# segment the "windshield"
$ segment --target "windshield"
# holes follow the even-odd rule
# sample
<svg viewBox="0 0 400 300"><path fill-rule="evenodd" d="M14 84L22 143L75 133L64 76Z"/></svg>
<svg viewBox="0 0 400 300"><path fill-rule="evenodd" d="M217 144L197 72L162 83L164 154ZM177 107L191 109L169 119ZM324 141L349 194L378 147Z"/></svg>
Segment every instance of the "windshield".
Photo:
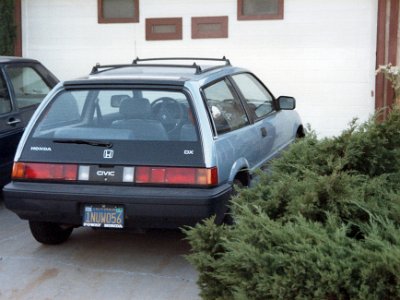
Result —
<svg viewBox="0 0 400 300"><path fill-rule="evenodd" d="M70 90L62 92L55 97L45 110L33 133L33 138L50 139L56 142L74 142L85 141L89 144L97 143L94 141L105 141L109 142L115 140L144 141L184 141L195 142L199 140L195 124L194 115L187 96L182 91L138 89L90 89L86 90Z"/></svg>

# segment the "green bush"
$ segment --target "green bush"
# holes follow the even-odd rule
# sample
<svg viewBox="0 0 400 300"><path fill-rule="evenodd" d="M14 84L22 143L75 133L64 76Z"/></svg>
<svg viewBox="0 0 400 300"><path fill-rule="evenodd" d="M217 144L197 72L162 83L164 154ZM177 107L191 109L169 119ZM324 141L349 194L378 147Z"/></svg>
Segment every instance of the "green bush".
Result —
<svg viewBox="0 0 400 300"><path fill-rule="evenodd" d="M14 46L16 35L16 28L14 18L14 0L2 0L0 3L0 55L14 55Z"/></svg>
<svg viewBox="0 0 400 300"><path fill-rule="evenodd" d="M217 226L212 219L185 231L193 251L187 258L199 271L199 284L202 298L208 299L400 299L400 110L396 107L385 122L379 123L375 118L358 127L355 122L338 137L319 140L312 134L298 142L271 164L269 174L261 174L259 182L252 188L244 189L233 199L232 210L235 226Z"/></svg>

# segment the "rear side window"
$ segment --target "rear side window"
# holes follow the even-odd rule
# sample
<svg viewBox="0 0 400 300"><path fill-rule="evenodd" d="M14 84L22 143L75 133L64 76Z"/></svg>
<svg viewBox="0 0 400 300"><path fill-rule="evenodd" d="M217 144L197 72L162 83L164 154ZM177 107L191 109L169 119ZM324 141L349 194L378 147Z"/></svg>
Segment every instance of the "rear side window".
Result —
<svg viewBox="0 0 400 300"><path fill-rule="evenodd" d="M229 132L242 127L249 123L248 119L243 107L240 102L240 100L236 98L225 80L223 80L204 88L204 92L208 108L214 122L218 134Z"/></svg>
<svg viewBox="0 0 400 300"><path fill-rule="evenodd" d="M253 75L246 73L231 76L238 87L246 102L250 110L257 118L261 118L272 112L274 109L273 102L273 98L271 94L266 89Z"/></svg>
<svg viewBox="0 0 400 300"><path fill-rule="evenodd" d="M41 102L51 89L51 88L43 79L34 68L26 66L8 66L6 70L9 78L10 78L14 91L16 99L17 104L19 108L27 107L33 105L38 104Z"/></svg>
<svg viewBox="0 0 400 300"><path fill-rule="evenodd" d="M61 92L52 101L43 115L34 132L33 137L60 139L113 140L160 141L198 141L198 136L193 112L186 95L182 91L127 89L122 90L100 89L92 89L88 90L73 90Z"/></svg>

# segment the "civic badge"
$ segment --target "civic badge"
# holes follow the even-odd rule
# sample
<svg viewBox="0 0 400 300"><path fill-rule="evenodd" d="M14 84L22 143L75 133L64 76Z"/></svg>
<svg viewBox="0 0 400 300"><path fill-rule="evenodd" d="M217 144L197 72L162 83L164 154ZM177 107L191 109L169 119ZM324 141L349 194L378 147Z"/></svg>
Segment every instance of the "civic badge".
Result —
<svg viewBox="0 0 400 300"><path fill-rule="evenodd" d="M110 149L105 149L107 150L104 150L103 154L103 158L108 159L112 159L114 154L114 150Z"/></svg>

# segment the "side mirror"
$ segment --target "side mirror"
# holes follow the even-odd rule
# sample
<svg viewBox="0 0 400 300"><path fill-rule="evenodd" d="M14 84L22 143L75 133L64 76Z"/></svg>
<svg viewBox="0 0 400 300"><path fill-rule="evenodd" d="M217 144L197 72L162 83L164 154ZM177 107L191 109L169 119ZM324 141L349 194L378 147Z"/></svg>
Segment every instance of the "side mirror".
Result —
<svg viewBox="0 0 400 300"><path fill-rule="evenodd" d="M121 104L124 99L129 98L129 96L127 95L113 95L111 98L111 107L117 108L120 107Z"/></svg>
<svg viewBox="0 0 400 300"><path fill-rule="evenodd" d="M279 108L279 109L284 110L294 110L296 106L296 102L295 98L287 96L280 96L277 100Z"/></svg>

